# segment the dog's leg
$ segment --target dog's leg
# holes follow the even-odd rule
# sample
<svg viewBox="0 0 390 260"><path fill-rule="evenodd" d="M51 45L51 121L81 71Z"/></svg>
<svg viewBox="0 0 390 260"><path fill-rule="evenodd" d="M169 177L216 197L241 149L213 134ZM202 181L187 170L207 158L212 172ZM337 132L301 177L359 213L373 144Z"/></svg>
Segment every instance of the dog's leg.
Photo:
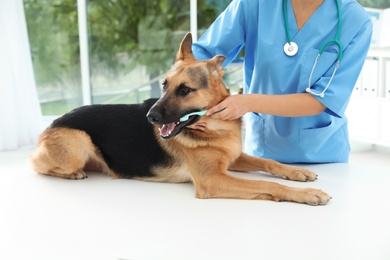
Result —
<svg viewBox="0 0 390 260"><path fill-rule="evenodd" d="M195 160L188 161L189 169L196 191L196 197L201 198L225 198L248 199L262 199L276 201L291 201L313 205L325 205L331 197L321 190L308 188L296 188L283 185L277 183L257 180L249 180L241 179L228 175L226 171L228 167L228 163L222 155L216 152L212 154L198 153L194 156Z"/></svg>
<svg viewBox="0 0 390 260"><path fill-rule="evenodd" d="M35 153L31 156L30 161L34 170L39 173L52 176L68 179L83 179L87 177L83 169L86 164L91 158L96 157L95 148L89 136L84 132L75 129L59 128L49 128L41 134L38 147Z"/></svg>
<svg viewBox="0 0 390 260"><path fill-rule="evenodd" d="M246 180L233 177L223 173L218 173L216 174L211 174L198 178L194 181L196 189L196 197L205 199L206 198L225 198L248 199L259 199L277 201L289 201L309 204L310 205L325 205L330 200L330 196L321 190L309 188L298 188L290 187L276 183L256 180Z"/></svg>
<svg viewBox="0 0 390 260"><path fill-rule="evenodd" d="M244 172L253 171L263 171L275 175L279 176L285 179L300 181L313 181L318 177L315 173L309 170L302 168L286 165L277 162L273 160L254 157L243 153L229 166L229 170L234 171L240 171Z"/></svg>

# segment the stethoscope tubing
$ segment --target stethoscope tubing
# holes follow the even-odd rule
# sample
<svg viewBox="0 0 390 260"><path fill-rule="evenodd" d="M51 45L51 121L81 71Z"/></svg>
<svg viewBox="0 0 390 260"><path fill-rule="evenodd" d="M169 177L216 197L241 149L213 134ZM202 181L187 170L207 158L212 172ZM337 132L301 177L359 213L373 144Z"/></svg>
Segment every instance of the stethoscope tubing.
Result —
<svg viewBox="0 0 390 260"><path fill-rule="evenodd" d="M343 56L343 47L339 39L340 34L342 25L342 18L340 5L339 0L335 0L337 8L338 16L338 23L337 30L335 38L331 39L327 41L321 46L313 65L309 78L308 85L305 91L313 95L318 96L323 98L335 75ZM313 75L319 59L326 47L331 44L332 43L337 45L339 49L337 60L331 77L329 81L324 89L321 93L317 93L311 90L311 83ZM292 43L291 38L288 28L289 28L287 16L287 0L284 0L283 5L283 11L285 27L287 40L289 45L293 44ZM289 54L285 54L289 56L294 56Z"/></svg>

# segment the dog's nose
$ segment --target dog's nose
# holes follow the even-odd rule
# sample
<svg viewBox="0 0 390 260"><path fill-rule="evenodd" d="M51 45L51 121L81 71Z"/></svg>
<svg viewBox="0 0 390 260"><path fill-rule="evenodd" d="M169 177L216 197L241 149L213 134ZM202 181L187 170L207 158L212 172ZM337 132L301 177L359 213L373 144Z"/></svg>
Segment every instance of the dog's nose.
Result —
<svg viewBox="0 0 390 260"><path fill-rule="evenodd" d="M159 123L161 120L161 114L155 111L149 111L146 116L147 116L147 117L149 121L149 122L154 123L152 124Z"/></svg>

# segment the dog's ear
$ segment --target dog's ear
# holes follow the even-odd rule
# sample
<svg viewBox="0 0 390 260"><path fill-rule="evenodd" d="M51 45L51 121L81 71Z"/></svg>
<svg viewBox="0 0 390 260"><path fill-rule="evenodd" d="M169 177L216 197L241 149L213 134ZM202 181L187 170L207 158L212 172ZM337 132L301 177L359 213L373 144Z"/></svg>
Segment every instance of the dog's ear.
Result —
<svg viewBox="0 0 390 260"><path fill-rule="evenodd" d="M192 37L191 33L187 33L183 39L180 46L179 50L176 56L176 62L180 60L190 59L194 59L195 61L195 57L193 56L192 49Z"/></svg>
<svg viewBox="0 0 390 260"><path fill-rule="evenodd" d="M223 75L223 70L222 63L225 61L226 57L222 55L216 55L211 59L207 61L207 65L210 73L211 73L212 76L217 77L221 75Z"/></svg>

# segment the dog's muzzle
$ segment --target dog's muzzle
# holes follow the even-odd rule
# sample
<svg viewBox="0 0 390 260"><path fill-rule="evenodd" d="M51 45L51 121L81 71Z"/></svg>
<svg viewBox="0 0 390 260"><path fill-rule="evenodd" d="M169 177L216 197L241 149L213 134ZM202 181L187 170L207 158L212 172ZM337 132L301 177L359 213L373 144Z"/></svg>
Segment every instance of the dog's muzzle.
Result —
<svg viewBox="0 0 390 260"><path fill-rule="evenodd" d="M162 114L152 107L149 111L146 116L148 118L149 122L153 124L160 125L159 129L161 138L166 139L170 139L174 137L180 133L185 127L190 125L196 122L201 117L197 115L192 116L187 120L183 122L180 122L180 119L176 120L169 120L163 119L163 118Z"/></svg>

